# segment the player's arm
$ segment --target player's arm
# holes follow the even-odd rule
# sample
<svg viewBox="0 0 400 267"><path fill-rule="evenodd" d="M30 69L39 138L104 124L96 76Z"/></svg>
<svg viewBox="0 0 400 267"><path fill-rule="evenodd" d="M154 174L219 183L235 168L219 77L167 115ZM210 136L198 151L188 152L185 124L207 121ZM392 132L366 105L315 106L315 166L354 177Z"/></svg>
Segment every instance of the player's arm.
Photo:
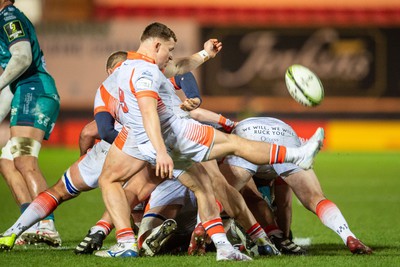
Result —
<svg viewBox="0 0 400 267"><path fill-rule="evenodd" d="M183 74L174 76L173 81L174 79L174 86L177 88L181 89L184 93L186 97L182 99L182 103L180 106L180 108L186 111L190 111L195 109L199 107L202 101L198 85L194 76L191 72L190 72Z"/></svg>
<svg viewBox="0 0 400 267"><path fill-rule="evenodd" d="M104 140L110 144L112 144L117 136L119 131L115 130L114 124L115 126L115 119L109 112L103 111L101 112L97 112L95 115L95 119L97 126L99 135L102 140Z"/></svg>
<svg viewBox="0 0 400 267"><path fill-rule="evenodd" d="M215 39L211 39L204 43L204 49L201 51L190 56L176 59L172 60L165 69L164 74L166 77L170 78L176 75L186 73L192 71L211 58L214 58L217 54L222 48L222 43Z"/></svg>
<svg viewBox="0 0 400 267"><path fill-rule="evenodd" d="M87 151L91 148L92 148L95 143L96 139L100 139L95 119L89 123L85 125L80 134L79 138L79 142L80 154L81 156L87 153Z"/></svg>
<svg viewBox="0 0 400 267"><path fill-rule="evenodd" d="M194 119L201 122L212 124L217 124L223 127L225 131L229 133L233 130L237 123L236 122L229 119L220 114L201 108L197 108L197 109L190 111L190 116Z"/></svg>
<svg viewBox="0 0 400 267"><path fill-rule="evenodd" d="M26 41L20 41L11 45L9 49L11 54L11 57L6 68L0 77L0 89L4 88L20 76L28 69L32 62L32 54L30 42Z"/></svg>
<svg viewBox="0 0 400 267"><path fill-rule="evenodd" d="M9 112L11 108L11 103L14 95L12 93L8 85L2 91L0 91L0 123L3 121Z"/></svg>
<svg viewBox="0 0 400 267"><path fill-rule="evenodd" d="M161 178L172 178L173 172L173 162L171 158L168 154L161 132L160 120L157 111L157 99L153 97L143 96L138 96L137 98L140 110L142 115L144 128L148 136L150 141L154 148L156 152L156 176L161 176Z"/></svg>

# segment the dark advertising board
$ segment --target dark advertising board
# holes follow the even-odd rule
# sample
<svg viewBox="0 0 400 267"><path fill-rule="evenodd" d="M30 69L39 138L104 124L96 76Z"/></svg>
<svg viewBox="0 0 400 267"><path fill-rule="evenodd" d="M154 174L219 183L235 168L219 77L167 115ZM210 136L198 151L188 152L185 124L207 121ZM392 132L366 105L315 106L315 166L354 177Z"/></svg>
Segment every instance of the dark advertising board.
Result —
<svg viewBox="0 0 400 267"><path fill-rule="evenodd" d="M288 96L284 82L284 74L287 67L293 64L301 64L309 68L317 74L324 84L326 97L400 97L400 28L332 28L328 27L320 28L272 28L221 27L217 28L204 28L202 32L203 38L218 37L223 43L223 51L214 59L206 64L202 71L202 91L205 96L269 96L273 97Z"/></svg>

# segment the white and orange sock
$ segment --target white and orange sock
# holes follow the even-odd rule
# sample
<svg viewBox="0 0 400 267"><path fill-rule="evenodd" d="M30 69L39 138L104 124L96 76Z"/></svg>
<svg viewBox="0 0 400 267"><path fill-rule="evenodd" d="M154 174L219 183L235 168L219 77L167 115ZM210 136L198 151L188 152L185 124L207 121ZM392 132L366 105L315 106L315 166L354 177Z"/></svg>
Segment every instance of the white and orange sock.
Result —
<svg viewBox="0 0 400 267"><path fill-rule="evenodd" d="M351 231L345 219L339 209L334 203L327 199L324 199L318 203L316 209L316 213L319 218L324 225L331 229L339 235L342 239L345 245L347 242L347 237L350 236L355 237Z"/></svg>
<svg viewBox="0 0 400 267"><path fill-rule="evenodd" d="M136 242L136 239L134 235L133 229L129 227L130 228L124 228L117 231L116 232L116 238L118 243L131 243Z"/></svg>
<svg viewBox="0 0 400 267"><path fill-rule="evenodd" d="M12 227L7 230L3 235L9 235L14 232L18 236L27 229L31 226L51 213L57 208L58 204L58 199L53 195L47 191L44 191L37 196L25 210Z"/></svg>
<svg viewBox="0 0 400 267"><path fill-rule="evenodd" d="M281 163L285 162L285 158L287 153L287 148L284 146L273 144L271 144L270 153L270 157L269 164Z"/></svg>
<svg viewBox="0 0 400 267"><path fill-rule="evenodd" d="M267 244L267 242L268 238L266 233L257 221L252 227L245 232L250 236L250 237L255 244L259 246L263 246Z"/></svg>
<svg viewBox="0 0 400 267"><path fill-rule="evenodd" d="M211 238L217 249L222 246L232 246L228 240L225 233L221 218L219 217L217 218L203 222L202 224L205 229L207 233Z"/></svg>
<svg viewBox="0 0 400 267"><path fill-rule="evenodd" d="M100 219L96 224L96 225L91 228L90 230L90 234L93 234L97 232L97 231L101 231L107 236L113 228L113 225L108 222L105 220Z"/></svg>

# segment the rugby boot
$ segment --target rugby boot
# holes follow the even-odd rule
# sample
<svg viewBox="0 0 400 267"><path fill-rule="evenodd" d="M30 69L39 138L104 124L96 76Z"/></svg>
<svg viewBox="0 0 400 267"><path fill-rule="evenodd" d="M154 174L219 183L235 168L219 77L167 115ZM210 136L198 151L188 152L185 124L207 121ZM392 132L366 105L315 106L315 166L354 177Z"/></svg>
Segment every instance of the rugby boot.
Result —
<svg viewBox="0 0 400 267"><path fill-rule="evenodd" d="M95 252L95 255L101 257L119 257L123 258L130 257L137 257L139 256L137 243L136 241L134 242L119 242L111 247L109 250L102 250Z"/></svg>
<svg viewBox="0 0 400 267"><path fill-rule="evenodd" d="M287 150L286 156L290 158L291 162L306 170L311 168L314 160L314 158L322 147L324 138L324 132L323 128L319 127L309 141L302 146L297 148L286 148Z"/></svg>
<svg viewBox="0 0 400 267"><path fill-rule="evenodd" d="M0 251L10 251L13 247L15 243L17 237L14 233L9 236L0 235Z"/></svg>
<svg viewBox="0 0 400 267"><path fill-rule="evenodd" d="M32 232L24 233L21 235L21 239L23 239L26 243L31 244L35 244L44 243L48 245L53 247L57 247L61 246L62 241L58 232L55 228L54 221L52 220L42 220L41 222L40 220L36 233Z"/></svg>
<svg viewBox="0 0 400 267"><path fill-rule="evenodd" d="M271 241L275 246L282 254L289 255L304 255L306 254L306 250L305 250L293 242L289 239L280 235L270 235L269 238Z"/></svg>
<svg viewBox="0 0 400 267"><path fill-rule="evenodd" d="M350 251L354 254L372 254L372 249L367 246L360 241L360 240L355 238L355 237L350 236L347 238L347 242L346 244Z"/></svg>
<svg viewBox="0 0 400 267"><path fill-rule="evenodd" d="M197 255L201 256L206 254L206 237L207 235L205 230L201 223L193 230L191 237L190 243L188 249L188 254L191 255Z"/></svg>
<svg viewBox="0 0 400 267"><path fill-rule="evenodd" d="M149 236L145 239L140 250L140 255L145 256L153 256L158 253L161 249L163 245L171 236L176 230L177 228L177 224L175 220L171 219L167 219L159 226L154 229L153 230Z"/></svg>
<svg viewBox="0 0 400 267"><path fill-rule="evenodd" d="M85 237L76 248L75 247L74 253L78 255L81 254L91 254L96 250L100 250L103 244L103 242L106 237L105 233L103 231L99 230L93 234L92 235L90 229L88 233Z"/></svg>
<svg viewBox="0 0 400 267"><path fill-rule="evenodd" d="M231 245L227 245L222 247L217 248L217 252L216 259L218 261L252 261L252 258L242 253L238 250L237 250Z"/></svg>

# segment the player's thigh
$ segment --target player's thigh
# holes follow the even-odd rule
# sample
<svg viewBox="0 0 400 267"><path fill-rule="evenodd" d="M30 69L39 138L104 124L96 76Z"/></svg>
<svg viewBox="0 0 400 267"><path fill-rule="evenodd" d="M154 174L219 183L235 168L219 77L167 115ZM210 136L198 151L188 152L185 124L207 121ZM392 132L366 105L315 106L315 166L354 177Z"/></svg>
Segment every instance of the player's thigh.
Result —
<svg viewBox="0 0 400 267"><path fill-rule="evenodd" d="M237 190L241 190L248 182L251 179L252 175L250 172L243 168L223 163L219 167L221 172L227 180L229 184L236 188Z"/></svg>
<svg viewBox="0 0 400 267"><path fill-rule="evenodd" d="M49 95L39 92L43 85L40 83L28 83L18 87L13 98L10 120L10 126L23 126L32 127L36 129L39 129L45 133L40 140L32 136L23 136L26 137L31 137L38 141L43 139L48 139L53 129L59 113L60 104L58 95ZM14 135L12 130L12 136L22 136L20 135ZM25 130L29 133L29 131Z"/></svg>
<svg viewBox="0 0 400 267"><path fill-rule="evenodd" d="M125 153L118 148L113 144L109 150L107 156L105 160L101 174L99 178L99 183L120 182L125 182L145 167L147 163L144 161L135 158Z"/></svg>
<svg viewBox="0 0 400 267"><path fill-rule="evenodd" d="M184 185L197 194L196 192L204 192L202 193L209 192L213 192L213 190L210 178L208 175L207 171L205 170L203 166L198 163L195 163L187 170L178 177L179 181Z"/></svg>

